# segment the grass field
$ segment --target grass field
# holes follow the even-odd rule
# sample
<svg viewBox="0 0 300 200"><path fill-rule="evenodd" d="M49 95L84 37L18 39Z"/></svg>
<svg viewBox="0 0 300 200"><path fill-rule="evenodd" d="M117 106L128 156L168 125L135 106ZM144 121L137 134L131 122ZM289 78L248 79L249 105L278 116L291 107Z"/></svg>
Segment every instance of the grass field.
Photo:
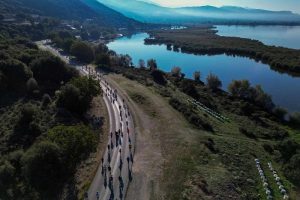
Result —
<svg viewBox="0 0 300 200"><path fill-rule="evenodd" d="M128 195L129 199L205 199L262 199L266 198L260 178L254 162L255 157L260 159L273 191L274 199L283 199L267 166L267 162L271 161L276 169L284 180L284 185L288 190L292 199L296 199L296 188L285 179L281 171L281 164L276 163L276 156L267 153L263 146L265 143L276 145L278 141L264 138L263 133L267 134L275 127L288 131L293 137L298 138L298 134L293 131L270 120L265 120L269 127L263 127L248 117L239 115L224 109L218 101L214 99L219 111L231 121L223 123L201 111L197 111L198 115L204 118L213 125L214 133L199 129L188 123L181 113L173 109L168 102L170 97L164 97L160 94L167 93L186 102L190 98L171 85L164 87L151 84L147 86L128 79L120 75L108 75L109 79L121 90L127 94L134 110L137 127L137 146L133 171L135 178L129 189ZM256 138L252 138L240 132L241 127L251 130Z"/></svg>

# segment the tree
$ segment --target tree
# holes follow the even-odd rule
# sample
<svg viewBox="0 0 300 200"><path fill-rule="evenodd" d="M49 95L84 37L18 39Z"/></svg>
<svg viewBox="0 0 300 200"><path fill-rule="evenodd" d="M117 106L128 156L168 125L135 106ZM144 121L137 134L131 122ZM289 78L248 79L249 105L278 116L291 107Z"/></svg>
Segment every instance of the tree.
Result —
<svg viewBox="0 0 300 200"><path fill-rule="evenodd" d="M32 77L32 73L30 69L23 63L17 60L13 59L10 59L6 60L1 60L0 63L0 70L2 73L2 77L4 80L4 76L8 87L13 88L20 88L24 87L25 84L28 79Z"/></svg>
<svg viewBox="0 0 300 200"><path fill-rule="evenodd" d="M71 54L75 56L81 61L88 63L92 62L94 59L94 53L93 49L90 45L85 42L79 41L77 41L73 43L70 50Z"/></svg>
<svg viewBox="0 0 300 200"><path fill-rule="evenodd" d="M152 76L154 81L159 84L164 85L167 83L166 78L165 80L164 73L162 71L158 70L153 70L151 73Z"/></svg>
<svg viewBox="0 0 300 200"><path fill-rule="evenodd" d="M6 161L1 165L0 166L0 192L3 192L2 189L6 189L12 183L13 183L15 175L15 169L10 163Z"/></svg>
<svg viewBox="0 0 300 200"><path fill-rule="evenodd" d="M207 86L214 91L222 87L222 83L219 78L215 75L211 73L207 76L206 81L207 79Z"/></svg>
<svg viewBox="0 0 300 200"><path fill-rule="evenodd" d="M152 70L156 70L157 68L157 63L155 59L149 59L147 62L148 69L149 68L152 72Z"/></svg>
<svg viewBox="0 0 300 200"><path fill-rule="evenodd" d="M284 172L285 174L292 182L298 186L300 185L300 153L293 155L290 160L287 164L285 164L284 168Z"/></svg>
<svg viewBox="0 0 300 200"><path fill-rule="evenodd" d="M69 67L58 57L56 57L51 55L47 55L40 58L35 59L30 65L32 70L34 74L35 79L42 85L45 85L46 88L51 90L55 90L58 86L60 86L62 82L67 82L72 78L75 76L78 76L78 72L73 69Z"/></svg>
<svg viewBox="0 0 300 200"><path fill-rule="evenodd" d="M290 118L289 122L293 125L299 127L300 127L300 112L294 112L296 113L292 113L290 116Z"/></svg>
<svg viewBox="0 0 300 200"><path fill-rule="evenodd" d="M81 114L84 113L85 109L86 108L81 105L81 100L80 91L78 88L71 84L67 84L61 88L61 92L59 94L57 102L57 106L60 107L66 108L68 110L72 112Z"/></svg>
<svg viewBox="0 0 300 200"><path fill-rule="evenodd" d="M142 59L140 59L138 65L138 67L144 69L145 67L145 61Z"/></svg>
<svg viewBox="0 0 300 200"><path fill-rule="evenodd" d="M183 92L192 97L196 99L200 96L199 95L193 83L189 80L183 80L181 83L180 87Z"/></svg>
<svg viewBox="0 0 300 200"><path fill-rule="evenodd" d="M193 75L194 77L194 79L196 82L200 82L201 75L200 71L195 71Z"/></svg>
<svg viewBox="0 0 300 200"><path fill-rule="evenodd" d="M26 84L28 93L31 94L32 94L36 91L38 90L38 84L36 80L34 78L30 78L27 82Z"/></svg>
<svg viewBox="0 0 300 200"><path fill-rule="evenodd" d="M179 78L181 77L181 68L180 67L176 67L176 66L172 68L171 73L172 76Z"/></svg>
<svg viewBox="0 0 300 200"><path fill-rule="evenodd" d="M90 106L91 102L93 98L94 97L100 94L101 94L101 88L97 81L87 77L77 77L79 78L72 79L68 85L62 87L61 91L58 98L57 104L59 107L63 107L74 113L81 114L85 113Z"/></svg>
<svg viewBox="0 0 300 200"><path fill-rule="evenodd" d="M48 132L47 137L48 139L58 145L62 150L64 163L70 171L74 171L81 160L86 159L88 155L92 152L96 150L97 144L97 139L96 134L93 133L91 129L86 126L82 125L77 125L75 126L58 126L53 128Z"/></svg>
<svg viewBox="0 0 300 200"><path fill-rule="evenodd" d="M31 147L24 155L22 159L23 171L24 176L29 183L38 191L42 194L46 196L46 194L53 194L53 192L57 192L57 189L61 187L61 185L64 175L67 171L64 170L64 164L62 158L61 149L55 144L51 142L47 141L43 141Z"/></svg>
<svg viewBox="0 0 300 200"><path fill-rule="evenodd" d="M100 55L100 53L96 55L95 62L97 65L104 66L110 66L111 64L110 56L108 54L102 53Z"/></svg>
<svg viewBox="0 0 300 200"><path fill-rule="evenodd" d="M239 97L245 99L250 99L251 97L251 95L250 84L248 80L235 80L230 83L228 87L228 91L234 96Z"/></svg>
<svg viewBox="0 0 300 200"><path fill-rule="evenodd" d="M42 98L42 106L45 107L49 105L52 101L52 100L49 94L44 94Z"/></svg>
<svg viewBox="0 0 300 200"><path fill-rule="evenodd" d="M272 100L272 97L263 91L262 87L259 85L257 85L254 89L254 94L253 99L256 104L268 110L269 111L273 110L273 109L275 106Z"/></svg>
<svg viewBox="0 0 300 200"><path fill-rule="evenodd" d="M286 109L280 107L276 107L273 111L274 115L280 119L281 121L285 121L286 117L286 116L288 112Z"/></svg>

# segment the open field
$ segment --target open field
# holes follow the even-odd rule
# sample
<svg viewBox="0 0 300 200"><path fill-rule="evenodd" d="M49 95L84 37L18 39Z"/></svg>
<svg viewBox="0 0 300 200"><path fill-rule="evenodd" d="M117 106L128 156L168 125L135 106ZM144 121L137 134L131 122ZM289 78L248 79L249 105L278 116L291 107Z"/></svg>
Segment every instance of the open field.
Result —
<svg viewBox="0 0 300 200"><path fill-rule="evenodd" d="M246 116L242 116L223 108L216 97L213 102L217 105L219 111L231 121L223 123L200 110L196 113L208 120L213 128L213 132L202 130L188 123L182 115L171 107L168 102L170 98L161 96L163 87L140 84L134 80L130 80L120 75L111 74L107 75L117 88L127 94L134 111L134 118L137 125L137 135L135 161L133 169L134 179L129 188L127 199L223 199L262 199L266 198L264 190L255 165L254 159L259 158L270 184L275 199L281 199L282 197L267 165L270 160L282 179L285 186L288 190L292 199L296 199L296 188L284 178L282 171L282 164L275 162L275 155L267 152L264 148L265 144L276 146L278 141L266 138L261 134L275 127L285 130L293 136L298 137L296 133L288 128L281 126L271 120L266 120L270 128L264 128ZM184 100L191 98L169 84L163 90L175 97ZM257 135L255 139L241 133L241 126Z"/></svg>

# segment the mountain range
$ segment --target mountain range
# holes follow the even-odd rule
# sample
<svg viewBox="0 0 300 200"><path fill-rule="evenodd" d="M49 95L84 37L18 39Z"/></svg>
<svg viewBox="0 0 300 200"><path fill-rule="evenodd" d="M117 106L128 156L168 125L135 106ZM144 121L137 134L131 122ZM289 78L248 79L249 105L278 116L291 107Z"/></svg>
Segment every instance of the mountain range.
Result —
<svg viewBox="0 0 300 200"><path fill-rule="evenodd" d="M137 0L96 0L103 4L121 13L126 16L143 22L154 23L165 23L169 24L184 23L186 24L195 23L234 23L240 24L245 23L267 23L273 24L300 23L300 15L287 11L271 11L267 10L246 8L231 6L216 7L212 6L187 7L173 8L159 6L159 5Z"/></svg>
<svg viewBox="0 0 300 200"><path fill-rule="evenodd" d="M38 14L44 16L48 16L68 20L72 20L83 21L89 19L94 20L98 25L103 26L122 28L140 27L144 25L142 23L124 16L120 13L104 5L96 0L0 0L0 10L2 14L16 14L21 13L34 14Z"/></svg>

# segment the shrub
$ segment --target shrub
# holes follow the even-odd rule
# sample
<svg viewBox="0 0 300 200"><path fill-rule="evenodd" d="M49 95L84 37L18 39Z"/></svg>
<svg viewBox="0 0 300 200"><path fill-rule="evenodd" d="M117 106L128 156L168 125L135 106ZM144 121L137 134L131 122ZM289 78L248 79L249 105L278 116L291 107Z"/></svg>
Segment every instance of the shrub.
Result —
<svg viewBox="0 0 300 200"><path fill-rule="evenodd" d="M45 85L47 88L52 89L56 89L60 86L62 82L67 82L73 77L78 75L78 73L74 70L76 69L69 68L60 58L48 55L40 58L35 59L30 65L32 70L34 74L35 79L41 84Z"/></svg>
<svg viewBox="0 0 300 200"><path fill-rule="evenodd" d="M182 80L180 86L181 90L188 95L196 99L200 96L199 95L194 85L195 84L188 80Z"/></svg>
<svg viewBox="0 0 300 200"><path fill-rule="evenodd" d="M285 174L288 178L290 180L296 185L299 186L300 184L300 154L295 154L297 155L293 155L289 162L284 166L284 172Z"/></svg>
<svg viewBox="0 0 300 200"><path fill-rule="evenodd" d="M299 144L295 142L296 141L289 139L287 139L283 141L279 144L278 148L282 156L282 158L286 161L290 159L297 151L299 148Z"/></svg>
<svg viewBox="0 0 300 200"><path fill-rule="evenodd" d="M138 63L138 67L142 69L145 68L145 64L146 65L144 60L142 59L140 59ZM149 62L149 61L148 60L148 62ZM149 63L148 64L149 66Z"/></svg>
<svg viewBox="0 0 300 200"><path fill-rule="evenodd" d="M154 70L151 72L151 76L152 76L154 81L159 84L164 85L167 83L166 78L165 80L164 73L162 71L158 70Z"/></svg>
<svg viewBox="0 0 300 200"><path fill-rule="evenodd" d="M300 127L300 112L296 112L290 115L290 120L289 121L291 125L298 127Z"/></svg>
<svg viewBox="0 0 300 200"><path fill-rule="evenodd" d="M196 82L200 82L201 75L200 71L195 71L193 75L194 77L194 79Z"/></svg>
<svg viewBox="0 0 300 200"><path fill-rule="evenodd" d="M36 190L45 195L50 193L57 192L57 189L61 187L62 180L64 176L63 176L66 172L64 169L64 164L61 157L61 151L59 147L53 143L46 141L37 144L31 147L25 154L22 159L23 169L23 174L26 179Z"/></svg>
<svg viewBox="0 0 300 200"><path fill-rule="evenodd" d="M45 107L49 105L52 101L52 100L49 94L44 94L42 98L42 106Z"/></svg>
<svg viewBox="0 0 300 200"><path fill-rule="evenodd" d="M215 75L211 73L207 76L207 85L210 89L215 90L216 90L222 87L222 83L219 78Z"/></svg>
<svg viewBox="0 0 300 200"><path fill-rule="evenodd" d="M13 182L15 175L15 169L10 163L6 161L6 162L3 163L5 164L0 165L0 191L5 188L9 188L7 187Z"/></svg>
<svg viewBox="0 0 300 200"><path fill-rule="evenodd" d="M147 61L147 65L150 70L153 71L151 70L156 70L157 69L157 65L156 60L152 59L151 59Z"/></svg>
<svg viewBox="0 0 300 200"><path fill-rule="evenodd" d="M38 85L37 81L33 78L30 78L27 82L26 84L27 90L29 94L33 94L34 92L34 91L38 90Z"/></svg>
<svg viewBox="0 0 300 200"><path fill-rule="evenodd" d="M89 63L93 61L94 59L94 52L92 47L88 44L84 42L80 41L77 41L73 43L70 49L71 54L75 56L81 61Z"/></svg>
<svg viewBox="0 0 300 200"><path fill-rule="evenodd" d="M228 91L234 96L241 97L239 98L249 99L251 94L250 89L250 84L248 80L233 80L228 87Z"/></svg>
<svg viewBox="0 0 300 200"><path fill-rule="evenodd" d="M276 107L273 111L274 115L279 119L282 121L285 121L286 117L286 116L288 112L286 109L280 107Z"/></svg>
<svg viewBox="0 0 300 200"><path fill-rule="evenodd" d="M97 138L95 134L91 130L91 129L86 126L82 125L78 125L74 126L58 126L53 128L48 132L47 137L48 139L56 144L61 148L63 153L64 163L68 168L68 170L73 171L79 162L84 159L92 152L96 150L97 144Z"/></svg>
<svg viewBox="0 0 300 200"><path fill-rule="evenodd" d="M97 54L95 60L95 62L97 65L104 66L102 65L106 66L110 66L111 64L109 55L107 54L101 53L103 54Z"/></svg>
<svg viewBox="0 0 300 200"><path fill-rule="evenodd" d="M59 94L57 102L57 106L59 107L63 107L72 112L82 114L86 110L85 106L79 104L81 104L81 100L80 91L78 88L71 84L67 84L67 85L62 87L61 91Z"/></svg>
<svg viewBox="0 0 300 200"><path fill-rule="evenodd" d="M181 76L181 68L179 67L173 67L171 71L171 75L175 77L180 78Z"/></svg>

